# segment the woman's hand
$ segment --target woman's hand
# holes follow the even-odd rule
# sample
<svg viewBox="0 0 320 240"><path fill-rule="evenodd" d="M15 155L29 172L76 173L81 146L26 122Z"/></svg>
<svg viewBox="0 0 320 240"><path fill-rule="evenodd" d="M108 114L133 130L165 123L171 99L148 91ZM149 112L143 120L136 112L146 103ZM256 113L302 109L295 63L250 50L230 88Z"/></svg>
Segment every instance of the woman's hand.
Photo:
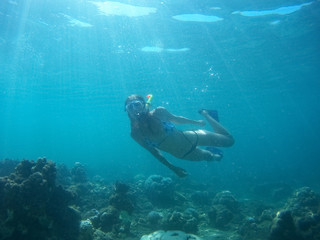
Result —
<svg viewBox="0 0 320 240"><path fill-rule="evenodd" d="M187 171L179 167L174 166L172 169L178 177L182 178L188 176L188 173L186 172Z"/></svg>

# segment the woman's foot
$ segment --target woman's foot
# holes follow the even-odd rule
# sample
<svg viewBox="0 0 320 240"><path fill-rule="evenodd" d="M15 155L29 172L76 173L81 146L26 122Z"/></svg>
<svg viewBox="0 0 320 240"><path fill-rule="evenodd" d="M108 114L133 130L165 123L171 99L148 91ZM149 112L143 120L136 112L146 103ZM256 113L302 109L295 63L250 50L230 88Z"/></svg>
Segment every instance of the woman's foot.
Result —
<svg viewBox="0 0 320 240"><path fill-rule="evenodd" d="M219 111L215 110L201 109L197 111L199 112L198 113L204 116L204 117L208 117L209 116L218 122L219 122L218 112Z"/></svg>
<svg viewBox="0 0 320 240"><path fill-rule="evenodd" d="M221 160L223 157L223 155L215 154L213 154L213 160L211 161L221 161Z"/></svg>
<svg viewBox="0 0 320 240"><path fill-rule="evenodd" d="M208 161L221 161L221 160L223 157L223 151L220 149L215 147L209 146L208 147L204 148L212 154L212 158Z"/></svg>
<svg viewBox="0 0 320 240"><path fill-rule="evenodd" d="M204 116L204 115L208 115L208 111L205 109L202 109L198 110L198 113Z"/></svg>

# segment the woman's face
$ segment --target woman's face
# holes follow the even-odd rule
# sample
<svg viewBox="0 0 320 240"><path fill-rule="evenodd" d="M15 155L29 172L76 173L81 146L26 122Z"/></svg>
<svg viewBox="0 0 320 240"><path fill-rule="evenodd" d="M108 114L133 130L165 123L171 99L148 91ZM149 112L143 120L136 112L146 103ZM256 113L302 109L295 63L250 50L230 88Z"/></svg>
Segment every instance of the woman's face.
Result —
<svg viewBox="0 0 320 240"><path fill-rule="evenodd" d="M139 100L131 100L131 102L130 100L126 106L126 111L127 111L129 115L134 116L140 116L142 114L146 112L145 103Z"/></svg>

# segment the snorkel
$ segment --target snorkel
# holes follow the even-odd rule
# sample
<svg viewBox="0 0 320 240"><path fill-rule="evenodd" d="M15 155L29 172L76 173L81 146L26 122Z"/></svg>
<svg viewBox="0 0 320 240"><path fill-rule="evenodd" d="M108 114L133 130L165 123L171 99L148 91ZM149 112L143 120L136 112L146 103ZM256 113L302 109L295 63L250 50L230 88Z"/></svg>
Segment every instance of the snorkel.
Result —
<svg viewBox="0 0 320 240"><path fill-rule="evenodd" d="M150 93L147 97L147 102L145 101L143 97L139 95L133 94L128 97L125 102L125 110L128 114L131 119L143 119L147 114L151 105L152 96Z"/></svg>
<svg viewBox="0 0 320 240"><path fill-rule="evenodd" d="M146 109L149 110L152 104L153 95L151 94L149 94L146 96L148 100L147 99L146 105Z"/></svg>

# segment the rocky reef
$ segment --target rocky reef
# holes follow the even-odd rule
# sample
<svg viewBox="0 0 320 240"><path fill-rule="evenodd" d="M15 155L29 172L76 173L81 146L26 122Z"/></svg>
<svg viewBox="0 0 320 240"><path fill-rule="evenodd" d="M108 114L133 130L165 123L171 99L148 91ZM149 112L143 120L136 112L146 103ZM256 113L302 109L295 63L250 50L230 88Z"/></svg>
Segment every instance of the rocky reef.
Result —
<svg viewBox="0 0 320 240"><path fill-rule="evenodd" d="M109 201L110 205L121 211L121 210L126 211L130 214L131 214L134 209L134 197L130 195L129 190L130 187L128 185L118 181L114 184L114 190L112 194L109 199Z"/></svg>
<svg viewBox="0 0 320 240"><path fill-rule="evenodd" d="M224 191L217 193L213 200L211 209L208 213L208 215L210 222L213 226L218 228L222 228L226 225L231 222L231 221L237 213L238 209L238 203L237 201L230 191Z"/></svg>
<svg viewBox="0 0 320 240"><path fill-rule="evenodd" d="M174 190L173 183L172 179L169 177L165 177L158 175L151 175L145 180L144 187L147 196L152 203L156 205L168 205L172 204L173 200L173 194Z"/></svg>
<svg viewBox="0 0 320 240"><path fill-rule="evenodd" d="M39 158L36 162L24 160L17 165L14 172L8 176L0 178L0 239L49 239L49 238L62 240L66 239L77 239L79 231L80 216L78 212L69 206L74 198L73 193L65 190L60 186L56 186L55 182L56 174L56 169L54 163L43 158Z"/></svg>
<svg viewBox="0 0 320 240"><path fill-rule="evenodd" d="M162 230L151 233L152 234L142 236L141 240L160 240L158 239L165 240L200 240L202 239L197 236L192 234L187 234L181 231L166 231L168 232L162 231L160 231Z"/></svg>
<svg viewBox="0 0 320 240"><path fill-rule="evenodd" d="M264 197L250 198L243 198L229 190L219 190L180 179L157 175L144 176L140 175L130 181L106 182L101 176L88 177L86 169L81 163L77 163L70 169L64 165L57 165L41 157L36 162L24 160L14 165L6 163L10 174L0 178L0 239L10 240L17 239L47 239L62 240L66 239L93 240L134 240L138 239L147 240L161 239L165 240L202 239L265 240L315 240L320 239L320 198L318 194L308 187L299 188L295 190L292 186L271 184L262 185L253 189L252 193L259 193L260 189L267 189L271 196L264 201Z"/></svg>
<svg viewBox="0 0 320 240"><path fill-rule="evenodd" d="M270 240L299 240L320 239L320 196L306 186L295 191L294 195L289 199L283 209L279 210L276 215L272 222L270 234Z"/></svg>

